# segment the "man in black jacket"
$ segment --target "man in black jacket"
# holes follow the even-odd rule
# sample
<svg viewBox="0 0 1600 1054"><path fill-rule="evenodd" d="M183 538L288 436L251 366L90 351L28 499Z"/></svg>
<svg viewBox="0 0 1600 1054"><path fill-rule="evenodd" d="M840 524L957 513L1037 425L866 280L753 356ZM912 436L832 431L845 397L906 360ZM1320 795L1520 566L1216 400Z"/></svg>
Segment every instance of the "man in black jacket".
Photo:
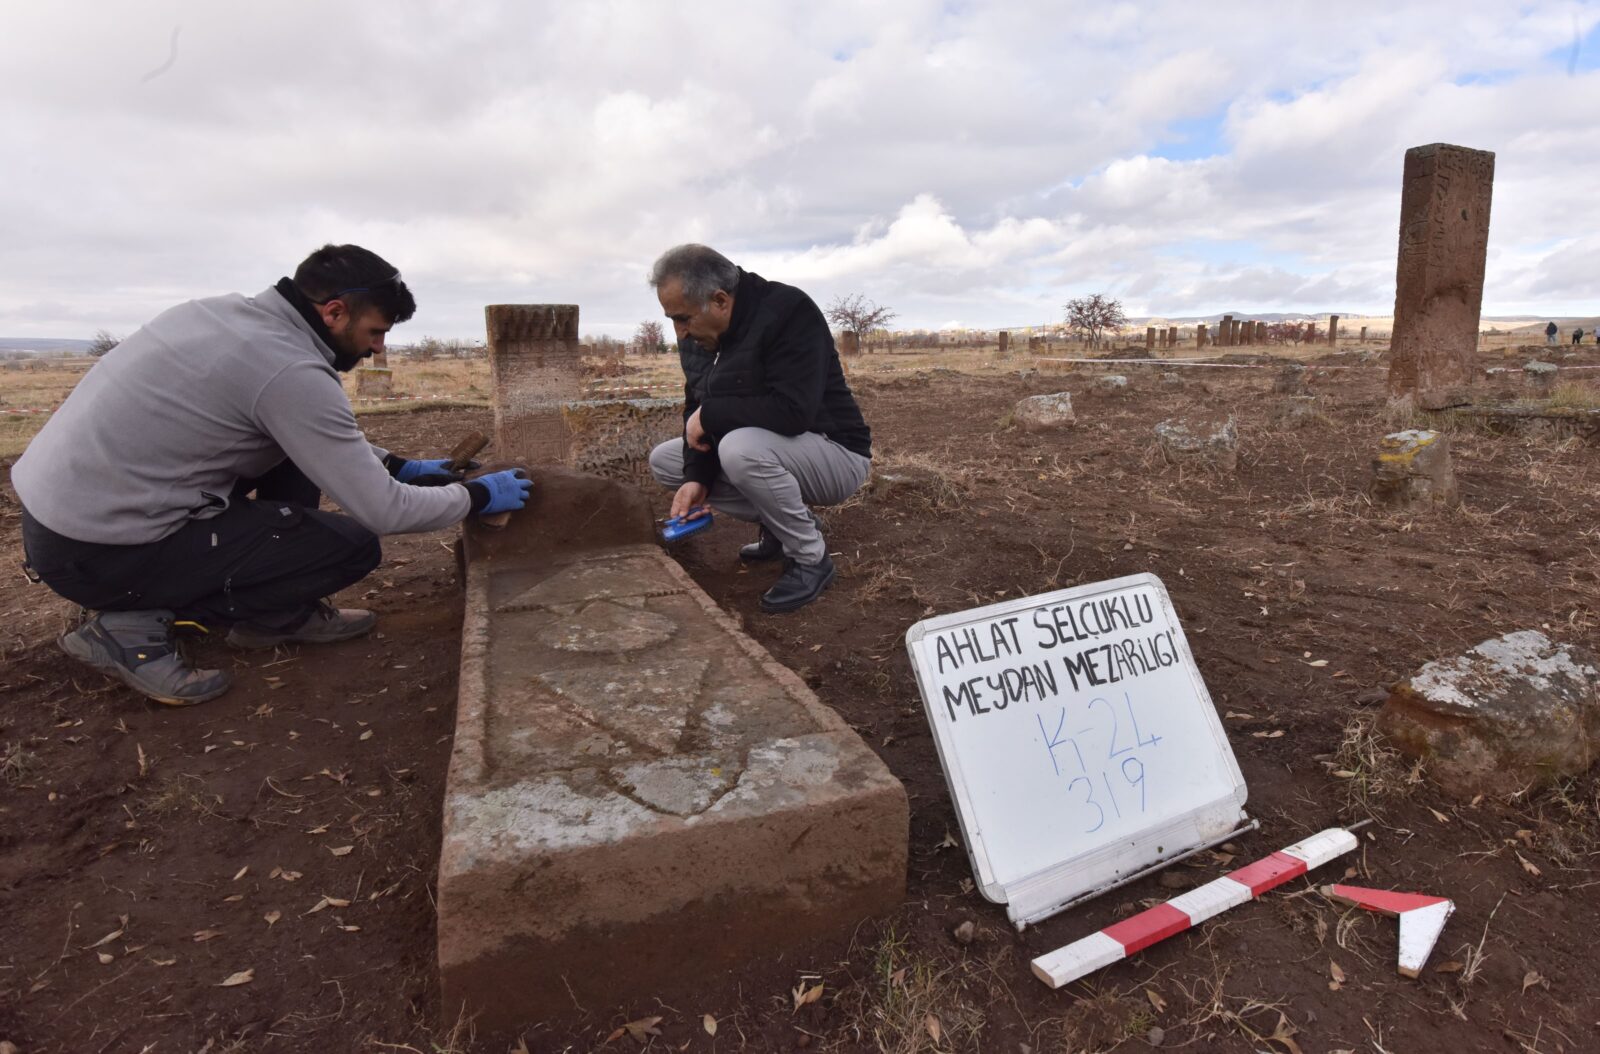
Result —
<svg viewBox="0 0 1600 1054"><path fill-rule="evenodd" d="M784 572L760 600L764 612L790 612L816 599L834 578L834 567L809 505L835 505L849 498L866 481L870 470L870 432L846 382L827 322L815 303L803 291L747 273L707 246L688 244L669 250L653 265L649 280L676 332L686 381L684 435L656 446L649 459L657 482L675 489L671 515L703 515L705 504L736 518L761 524L757 541L739 550L746 561L784 559Z"/></svg>

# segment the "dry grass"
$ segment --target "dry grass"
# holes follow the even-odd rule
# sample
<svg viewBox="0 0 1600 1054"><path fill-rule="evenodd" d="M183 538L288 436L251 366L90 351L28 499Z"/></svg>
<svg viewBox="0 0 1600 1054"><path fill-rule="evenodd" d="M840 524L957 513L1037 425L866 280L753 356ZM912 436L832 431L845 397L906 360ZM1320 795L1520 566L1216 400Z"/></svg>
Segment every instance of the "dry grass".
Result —
<svg viewBox="0 0 1600 1054"><path fill-rule="evenodd" d="M1375 728L1376 715L1363 712L1354 716L1344 727L1341 740L1330 763L1333 773L1342 781L1346 810L1352 814L1361 813L1371 816L1379 810L1380 799L1406 797L1421 780L1421 763L1408 764Z"/></svg>
<svg viewBox="0 0 1600 1054"><path fill-rule="evenodd" d="M6 743L0 754L0 781L9 786L16 786L26 781L39 759L36 754L27 750L22 742Z"/></svg>
<svg viewBox="0 0 1600 1054"><path fill-rule="evenodd" d="M924 954L911 951L905 938L889 929L874 949L871 979L845 988L834 1007L844 1015L845 1023L836 1030L835 1050L868 1042L882 1054L919 1054L962 1049L977 1051L985 1016L982 1008L987 1000L969 992L962 963L939 962Z"/></svg>

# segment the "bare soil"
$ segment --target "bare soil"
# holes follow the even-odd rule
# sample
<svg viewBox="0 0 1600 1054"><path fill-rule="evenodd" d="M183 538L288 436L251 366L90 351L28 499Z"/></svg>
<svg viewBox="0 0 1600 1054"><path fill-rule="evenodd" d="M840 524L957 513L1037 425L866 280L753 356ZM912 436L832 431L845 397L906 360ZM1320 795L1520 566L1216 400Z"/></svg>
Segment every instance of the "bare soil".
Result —
<svg viewBox="0 0 1600 1054"><path fill-rule="evenodd" d="M825 515L840 579L823 601L791 616L764 617L756 604L773 571L740 567L734 552L749 534L730 522L685 542L678 555L704 589L860 731L912 795L912 860L904 906L842 941L708 982L698 1005L661 1005L646 991L564 1033L532 1024L522 1037L478 1035L439 1014L432 899L458 665L460 590L449 533L387 540L385 564L339 601L378 609L381 632L364 641L261 655L201 642L199 659L234 671L234 690L194 710L158 708L63 657L53 642L73 611L14 572L0 586L4 664L0 676L0 1037L23 1051L308 1051L627 1050L1054 1051L1170 1049L1302 1052L1582 1051L1600 1049L1600 1001L1590 980L1600 933L1600 789L1594 776L1508 799L1451 800L1369 732L1386 687L1426 662L1511 630L1544 627L1555 638L1594 646L1600 621L1600 468L1592 445L1461 431L1452 436L1463 507L1417 520L1370 507L1363 495L1378 437L1409 422L1386 418L1381 369L1314 370L1315 417L1287 421L1270 370L1186 370L1182 389L1161 387L1152 368L1132 367L1128 392L1099 392L1090 373L1043 375L1024 371L978 377L946 371L876 375L859 359L857 388L876 437L878 470L927 475L890 496L870 492ZM1165 582L1234 746L1262 831L1018 934L972 887L970 869L902 643L906 628L927 615L1147 570ZM1032 978L1029 959L1323 827L1371 817L1359 854L1056 993ZM1395 923L1327 903L1314 885L1347 876L1364 884L1450 895L1459 907L1421 979L1397 977ZM1243 441L1238 472L1221 477L1163 464L1150 426L1176 413L1204 409L1236 413ZM490 423L486 411L450 410L368 418L374 441L421 456ZM1080 421L1072 431L1034 436L1008 426L1017 398L1071 390ZM20 562L15 502L6 494L0 512L7 568Z"/></svg>

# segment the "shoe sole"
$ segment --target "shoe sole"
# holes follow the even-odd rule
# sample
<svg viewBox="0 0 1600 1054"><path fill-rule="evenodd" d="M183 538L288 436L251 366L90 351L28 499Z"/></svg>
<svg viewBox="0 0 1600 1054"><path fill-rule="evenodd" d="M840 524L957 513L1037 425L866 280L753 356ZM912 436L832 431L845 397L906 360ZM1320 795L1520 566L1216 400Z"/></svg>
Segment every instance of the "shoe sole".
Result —
<svg viewBox="0 0 1600 1054"><path fill-rule="evenodd" d="M240 637L235 630L230 630L225 640L228 645L245 650L266 650L282 645L299 643L306 644L325 644L341 642L357 638L371 632L377 623L375 618L364 626L335 635L312 638L298 638L292 634L276 637Z"/></svg>
<svg viewBox="0 0 1600 1054"><path fill-rule="evenodd" d="M109 659L102 650L72 633L67 633L58 638L58 644L66 654L93 667L104 674L122 681L127 686L154 702L167 706L178 707L192 706L209 701L225 693L231 685L230 679L216 689L193 697L178 697L165 694L141 681L134 672Z"/></svg>
<svg viewBox="0 0 1600 1054"><path fill-rule="evenodd" d="M769 604L765 599L761 600L760 607L763 612L772 614L787 613L797 610L819 599L824 591L830 587L836 576L836 568L830 572L814 594L804 599L781 605Z"/></svg>

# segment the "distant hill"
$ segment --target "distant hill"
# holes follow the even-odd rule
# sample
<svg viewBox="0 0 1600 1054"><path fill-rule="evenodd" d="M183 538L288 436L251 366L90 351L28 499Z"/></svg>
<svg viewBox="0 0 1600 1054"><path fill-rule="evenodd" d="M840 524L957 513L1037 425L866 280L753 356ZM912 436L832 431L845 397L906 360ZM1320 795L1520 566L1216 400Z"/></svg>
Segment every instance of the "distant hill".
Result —
<svg viewBox="0 0 1600 1054"><path fill-rule="evenodd" d="M83 355L93 342L86 339L34 338L0 338L0 353L20 352L29 354L48 355Z"/></svg>

